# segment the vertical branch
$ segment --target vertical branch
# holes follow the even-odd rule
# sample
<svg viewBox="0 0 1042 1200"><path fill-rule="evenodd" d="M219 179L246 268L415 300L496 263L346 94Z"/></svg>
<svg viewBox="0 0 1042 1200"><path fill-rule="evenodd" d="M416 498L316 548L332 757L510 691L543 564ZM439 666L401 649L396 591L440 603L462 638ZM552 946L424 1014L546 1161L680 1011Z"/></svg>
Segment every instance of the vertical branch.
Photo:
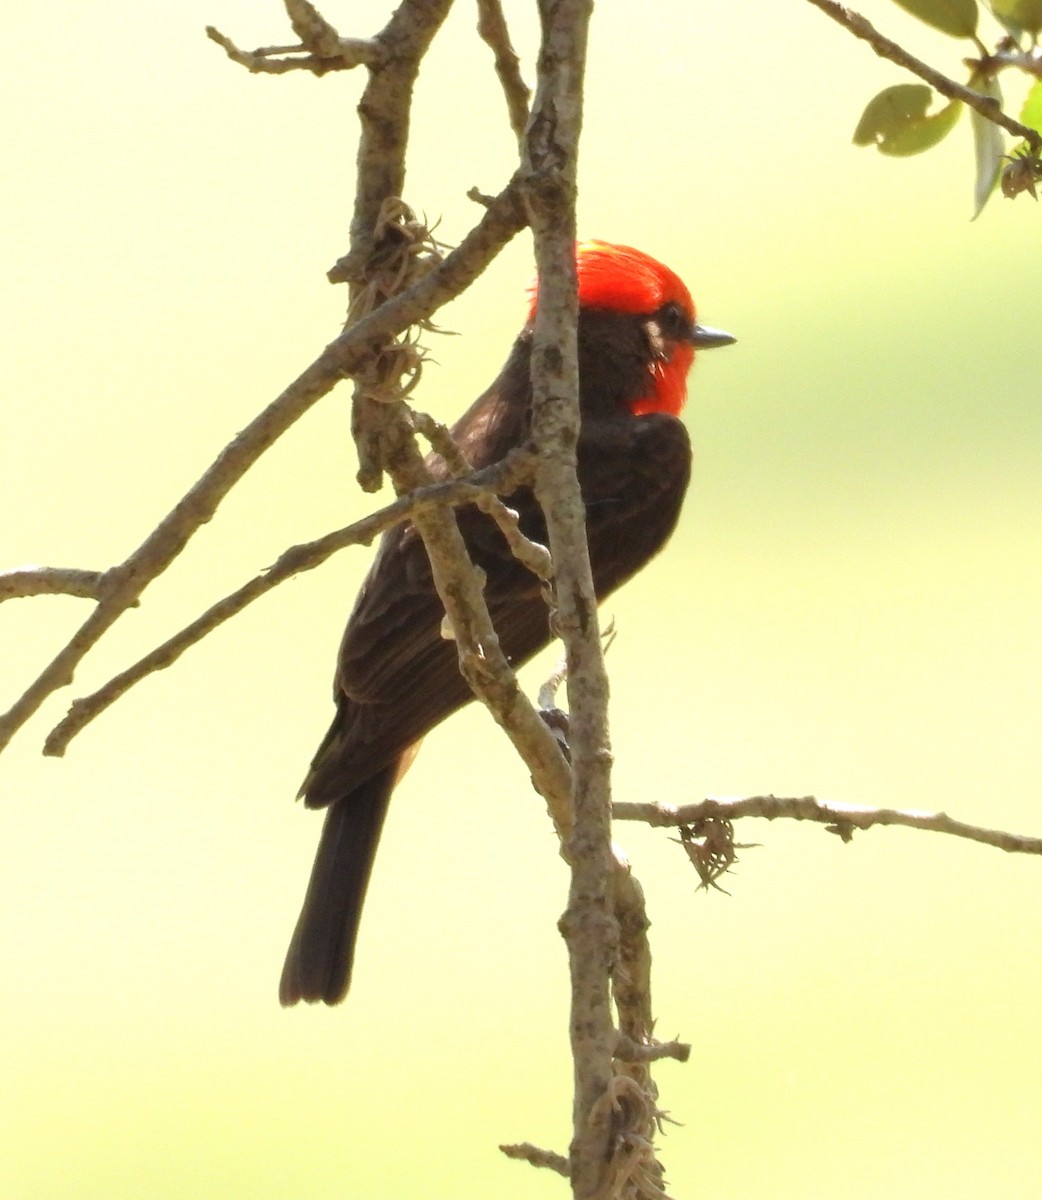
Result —
<svg viewBox="0 0 1042 1200"><path fill-rule="evenodd" d="M654 1022L651 1003L651 954L647 931L650 925L646 912L643 890L624 858L617 853L613 874L613 894L614 908L620 929L618 955L612 971L612 991L617 1010L620 1041L631 1047L643 1048L651 1045ZM637 1056L627 1060L620 1054L617 1069L616 1089L621 1116L616 1125L624 1132L625 1162L617 1165L633 1183L638 1197L664 1195L664 1173L655 1151L655 1135L661 1114L657 1108L658 1091L652 1076L650 1059ZM619 1085L623 1078L632 1084L627 1089Z"/></svg>
<svg viewBox="0 0 1042 1200"><path fill-rule="evenodd" d="M357 183L350 232L350 251L328 272L331 282L349 282L352 303L357 298L364 284L366 268L381 249L377 243L382 207L389 198L404 195L405 158L410 126L412 94L422 58L448 13L452 0L404 0L382 32L374 39L385 55L369 66L369 78L358 107L361 130L357 155ZM383 439L400 435L401 416L395 406L382 405L367 398L356 390L352 413L352 429L359 455L358 481L365 491L377 491L382 481Z"/></svg>
<svg viewBox="0 0 1042 1200"><path fill-rule="evenodd" d="M443 603L458 648L460 669L471 687L513 739L559 825L568 825L569 768L552 736L522 692L500 648L483 595L483 579L472 564L454 513L448 507L413 513L412 521L426 548L436 589ZM359 105L361 132L358 154L358 179L349 251L328 273L332 282L349 281L353 301L361 292L370 271L389 250L379 234L385 204L402 193L413 86L421 60L447 13L452 0L404 0L387 26L375 39L379 52L369 66L370 77ZM400 495L433 482L418 446L407 408L401 402L372 400L357 387L351 423L359 454L359 482L366 490L376 490L386 469ZM514 221L500 246L521 227L519 205L510 204ZM352 311L349 327L360 315Z"/></svg>
<svg viewBox="0 0 1042 1200"><path fill-rule="evenodd" d="M410 126L412 92L422 59L451 7L451 0L404 0L381 32L373 39L384 53L369 69L369 77L358 107L361 129L357 158L357 186L350 230L351 250L329 273L333 282L354 281L355 275L373 254L378 215L386 198L404 194L405 156Z"/></svg>
<svg viewBox="0 0 1042 1200"><path fill-rule="evenodd" d="M535 492L545 513L555 572L557 624L566 652L573 780L574 827L564 849L572 871L568 907L560 925L568 946L572 989L570 1029L575 1081L571 1167L573 1195L580 1199L598 1194L611 1151L611 1106L601 1102L611 1088L616 1034L611 1010L610 975L619 936L611 898L610 753L606 713L608 684L603 661L581 495L576 474L576 451L580 422L576 336L577 304L574 249L577 149L582 120L582 90L590 0L541 0L542 37L536 97L523 148L527 206L534 235L540 286L532 349L533 433L538 453Z"/></svg>
<svg viewBox="0 0 1042 1200"><path fill-rule="evenodd" d="M478 34L492 48L495 58L495 69L504 91L511 127L519 142L523 139L528 121L530 92L521 75L519 59L513 47L500 0L478 0Z"/></svg>

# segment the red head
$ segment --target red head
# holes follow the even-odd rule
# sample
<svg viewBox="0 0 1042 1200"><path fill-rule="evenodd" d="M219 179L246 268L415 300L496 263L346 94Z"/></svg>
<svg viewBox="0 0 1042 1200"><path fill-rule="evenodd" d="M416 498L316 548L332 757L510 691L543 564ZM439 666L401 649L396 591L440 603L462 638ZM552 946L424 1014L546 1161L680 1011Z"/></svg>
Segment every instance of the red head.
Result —
<svg viewBox="0 0 1042 1200"><path fill-rule="evenodd" d="M665 412L678 417L686 400L686 379L694 359L695 347L727 344L735 340L728 335L698 326L693 301L683 281L666 266L633 247L592 240L576 244L579 305L585 309L603 309L645 317L654 324L653 337L655 354L649 363L649 393L630 406L634 413ZM530 289L530 316L534 314L536 303L536 285Z"/></svg>

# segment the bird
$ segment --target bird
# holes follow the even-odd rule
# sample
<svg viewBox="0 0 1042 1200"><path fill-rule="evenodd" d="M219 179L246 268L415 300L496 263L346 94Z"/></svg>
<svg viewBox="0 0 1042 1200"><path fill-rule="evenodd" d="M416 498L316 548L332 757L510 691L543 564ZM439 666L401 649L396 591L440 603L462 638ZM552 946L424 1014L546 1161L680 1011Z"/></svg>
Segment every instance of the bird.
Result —
<svg viewBox="0 0 1042 1200"><path fill-rule="evenodd" d="M355 602L340 645L334 684L336 715L311 764L299 794L307 808L327 810L312 872L280 978L281 1004L341 1002L349 988L363 903L390 798L423 736L474 697L459 670L455 644L442 635L443 614L422 540L407 522L386 532ZM634 575L665 545L676 525L691 474L692 450L680 413L686 401L687 377L697 351L734 343L731 334L698 323L690 293L680 278L662 263L633 247L595 240L576 244L579 311L577 329L581 429L577 446L577 472L584 505L594 588L599 602ZM514 557L493 518L470 505L456 511L459 526L473 561L485 574L485 598L505 656L519 666L551 641L550 615L543 583ZM491 465L528 440L531 416L530 364L538 283L530 288L528 319L497 378L451 428L456 443L475 471ZM502 499L518 513L522 534L546 545L546 521L530 489L521 488ZM435 478L449 477L445 463L432 453L427 464Z"/></svg>

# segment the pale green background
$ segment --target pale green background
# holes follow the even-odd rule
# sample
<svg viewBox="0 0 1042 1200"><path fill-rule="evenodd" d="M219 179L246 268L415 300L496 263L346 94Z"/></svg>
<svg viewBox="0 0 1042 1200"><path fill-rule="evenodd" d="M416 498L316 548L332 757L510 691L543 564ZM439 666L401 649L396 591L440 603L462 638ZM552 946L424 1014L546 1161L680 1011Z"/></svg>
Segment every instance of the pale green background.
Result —
<svg viewBox="0 0 1042 1200"><path fill-rule="evenodd" d="M986 824L1042 834L1039 661L1042 644L1038 207L999 199L971 226L972 157L967 126L928 157L894 162L849 145L863 103L902 75L805 3L603 3L594 18L580 204L582 234L637 243L688 279L705 320L735 332L739 345L698 363L687 421L697 445L697 479L669 554L610 604L620 635L611 653L616 797L677 802L764 790L947 811ZM570 1113L565 956L555 928L567 884L542 807L503 738L482 711L467 712L432 737L394 803L368 905L350 1001L337 1010L279 1010L274 990L320 824L291 800L331 712L328 687L343 618L370 554L356 550L279 591L106 714L59 762L38 757L41 741L73 695L95 686L291 544L343 524L372 504L356 494L346 387L324 402L263 461L210 525L0 761L2 885L0 1192L6 1199L540 1197L564 1194L561 1182L500 1158L496 1142L525 1139L564 1150ZM2 307L5 436L0 444L1 561L107 567L135 546L221 447L338 332L345 298L322 274L346 247L360 76L255 78L228 63L201 31L211 21L248 47L291 40L277 2L128 3L13 5L5 15ZM675 1195L726 1200L1037 1197L1042 1164L1041 861L904 831L876 830L845 846L816 827L750 824L730 896L704 894L666 833L619 829L647 891L656 953L659 1032L695 1043L691 1063L661 1067L662 1102L677 1120L662 1148ZM514 161L499 94L468 3L460 0L421 78L407 198L455 241L477 216L465 189L498 190ZM531 245L521 236L473 293L439 318L462 337L434 339L420 400L448 420L494 375L522 319ZM6 706L88 612L85 602L55 597L0 609L0 673ZM965 49L878 0L864 10L885 29L953 71ZM346 34L379 28L391 4L354 0L325 9ZM527 4L510 3L518 40L530 66L535 37Z"/></svg>

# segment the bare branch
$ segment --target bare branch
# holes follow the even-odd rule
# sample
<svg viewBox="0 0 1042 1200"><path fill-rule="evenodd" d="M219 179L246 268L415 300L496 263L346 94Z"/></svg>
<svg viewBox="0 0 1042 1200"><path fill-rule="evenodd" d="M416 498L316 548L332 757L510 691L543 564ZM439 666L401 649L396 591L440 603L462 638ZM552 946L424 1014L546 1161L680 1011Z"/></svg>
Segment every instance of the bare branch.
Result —
<svg viewBox="0 0 1042 1200"><path fill-rule="evenodd" d="M340 39L338 51L334 54L312 54L305 45L263 47L250 51L243 50L213 26L207 26L205 30L208 37L222 47L231 60L245 67L252 73L282 74L303 69L319 77L331 71L349 69L362 65L376 64L382 60L383 52L378 43L364 39Z"/></svg>
<svg viewBox="0 0 1042 1200"><path fill-rule="evenodd" d="M469 286L501 249L527 223L513 183L486 209L477 225L438 266L413 287L335 338L305 371L231 441L193 487L125 561L105 574L111 583L103 600L63 649L0 720L0 751L54 690L71 683L76 667L112 624L137 600L146 586L170 565L197 530L212 518L222 500L243 475L282 434L345 376L359 369L373 345L426 318Z"/></svg>
<svg viewBox="0 0 1042 1200"><path fill-rule="evenodd" d="M308 0L285 0L285 6L294 31L300 39L300 44L288 46L270 46L244 52L232 40L212 26L205 27L207 36L223 48L230 59L253 73L280 74L295 70L306 70L319 76L334 70L351 69L360 65L378 66L386 60L388 49L384 42L378 39L343 38Z"/></svg>
<svg viewBox="0 0 1042 1200"><path fill-rule="evenodd" d="M543 29L538 66L538 88L522 151L526 201L535 242L540 287L532 341L533 440L538 454L535 492L546 518L555 575L558 632L564 642L567 661L574 826L564 850L572 871L568 907L559 924L568 948L572 990L570 1028L575 1080L571 1181L575 1200L593 1200L613 1173L613 1114L604 1100L615 1080L613 1054L618 1037L611 1014L610 970L617 953L618 933L611 896L610 751L606 714L608 694L575 453L580 427L576 329L578 312L574 247L577 149L582 120L583 82L591 0L545 0L540 7Z"/></svg>
<svg viewBox="0 0 1042 1200"><path fill-rule="evenodd" d="M559 826L570 829L571 772L555 740L523 693L501 649L483 596L483 577L471 561L453 513L444 509L415 512L412 521L428 552L435 586L446 612L446 620L457 647L460 669L471 688L510 735ZM328 273L331 279L350 282L353 304L365 284L371 264L379 258L384 227L381 219L388 197L401 196L412 89L420 58L447 12L450 0L402 3L379 38L392 50L385 64L373 69L359 107L362 129L358 154L358 177L349 253ZM407 408L400 402L381 404L357 388L351 424L359 454L359 482L367 491L376 488L386 468L400 494L433 482L419 452ZM365 318L352 330L364 327L372 318Z"/></svg>
<svg viewBox="0 0 1042 1200"><path fill-rule="evenodd" d="M783 797L766 795L739 799L710 799L697 803L677 807L652 803L616 803L613 807L613 819L637 821L660 827L675 827L709 819L733 821L745 817L757 817L770 820L784 818L821 823L845 841L849 841L855 829L866 829L876 826L901 826L927 832L947 834L991 846L1008 852L1042 855L1042 838L1019 835L960 822L941 812L876 808L819 800L813 796Z"/></svg>
<svg viewBox="0 0 1042 1200"><path fill-rule="evenodd" d="M565 1156L535 1146L529 1143L502 1144L498 1147L507 1157L526 1161L535 1167L549 1169L567 1178L570 1172L569 1160Z"/></svg>
<svg viewBox="0 0 1042 1200"><path fill-rule="evenodd" d="M63 594L100 601L110 587L110 573L72 568L56 568L33 565L0 571L0 602L11 599L45 595Z"/></svg>
<svg viewBox="0 0 1042 1200"><path fill-rule="evenodd" d="M339 49L340 37L336 30L318 11L308 0L284 0L286 11L294 31L301 40L302 44L316 53L330 57L336 55Z"/></svg>
<svg viewBox="0 0 1042 1200"><path fill-rule="evenodd" d="M833 0L808 0L813 4L860 39L867 41L876 54L895 63L919 77L949 99L960 100L989 120L1029 143L1035 156L1042 152L1042 134L1008 116L1001 108L997 101L956 82L929 66L877 31L869 21L858 13Z"/></svg>
<svg viewBox="0 0 1042 1200"><path fill-rule="evenodd" d="M967 64L977 66L986 73L991 74L1007 69L1014 69L1037 78L1042 78L1042 45L1037 44L1024 49L1015 43L1012 38L1006 38L995 51L985 54L979 61L965 60Z"/></svg>
<svg viewBox="0 0 1042 1200"><path fill-rule="evenodd" d="M506 505L495 492L486 491L475 500L476 506L491 517L496 523L515 558L542 581L547 582L553 577L553 567L550 554L546 547L528 538L521 532L518 513ZM427 439L432 448L443 460L458 479L470 473L471 467L453 439L447 426L425 413L412 412L412 421L415 429Z"/></svg>
<svg viewBox="0 0 1042 1200"><path fill-rule="evenodd" d="M513 47L500 0L478 0L478 29L479 36L493 49L495 69L503 89L512 130L519 141L523 138L528 121L531 92L522 77L520 70L520 60Z"/></svg>
<svg viewBox="0 0 1042 1200"><path fill-rule="evenodd" d="M391 505L323 538L287 549L272 566L216 603L183 629L88 696L75 701L64 719L53 729L46 740L44 753L61 756L74 736L137 683L149 675L174 664L184 652L235 615L291 577L320 565L336 552L351 545L367 544L387 529L413 517L417 511L477 502L489 493L485 489L513 490L531 474L531 458L519 450L498 464L459 481L434 484L408 494Z"/></svg>
<svg viewBox="0 0 1042 1200"><path fill-rule="evenodd" d="M613 1127L614 1151L610 1169L616 1181L639 1171L642 1187L632 1195L642 1198L659 1193L664 1185L664 1171L656 1155L654 1143L658 1119L658 1091L649 1066L656 1059L669 1056L685 1061L690 1050L679 1043L661 1044L654 1041L651 984L652 958L647 932L650 926L643 891L621 851L615 848L613 861L612 894L614 912L619 928L618 954L611 968L612 993L618 1014L618 1032L614 1055L616 1076L624 1076L633 1085L634 1095L647 1099L648 1103L625 1103L620 1107ZM611 1195L623 1194L613 1189Z"/></svg>
<svg viewBox="0 0 1042 1200"><path fill-rule="evenodd" d="M413 87L423 55L447 15L452 0L428 0L424 3L401 3L386 26L375 38L387 52L384 60L373 67L358 107L361 129L357 158L357 184L350 230L350 250L327 273L331 282L359 283L359 270L372 260L379 234L379 212L387 198L404 195L405 153L408 138Z"/></svg>
<svg viewBox="0 0 1042 1200"><path fill-rule="evenodd" d="M647 916L643 891L621 851L616 849L612 879L614 912L619 925L619 951L612 970L613 995L619 1015L618 1043L614 1052L616 1058L625 1057L629 1062L648 1061L619 1053L618 1045L626 1044L644 1047L650 1043L654 1025L651 1003L651 954L647 934L650 924ZM643 1072L637 1073L638 1081L645 1087L650 1086L650 1076Z"/></svg>
<svg viewBox="0 0 1042 1200"><path fill-rule="evenodd" d="M669 1058L685 1063L690 1059L691 1045L679 1041L638 1043L620 1034L614 1057L623 1062L637 1064Z"/></svg>
<svg viewBox="0 0 1042 1200"><path fill-rule="evenodd" d="M532 774L535 785L548 804L555 824L567 833L571 826L571 771L553 735L521 689L501 649L483 594L484 575L472 562L453 513L443 508L417 511L411 519L425 546L430 560L434 584L445 608L447 623L457 647L460 669L472 690L507 733ZM426 486L431 480L408 423L390 406L378 406L377 412L386 418L382 438L387 464L399 491Z"/></svg>
<svg viewBox="0 0 1042 1200"><path fill-rule="evenodd" d="M360 133L357 157L357 181L350 230L350 251L327 272L330 281L350 284L350 322L374 264L378 263L386 242L397 235L383 220L388 199L404 195L405 159L410 124L413 90L421 59L450 9L452 0L413 0L400 5L378 37L389 53L385 62L369 71L369 78L358 107ZM379 413L379 403L373 400L365 387L356 387L352 408L352 431L359 457L358 482L364 491L375 492L382 484L384 450L381 445L382 431L387 432L386 414Z"/></svg>

